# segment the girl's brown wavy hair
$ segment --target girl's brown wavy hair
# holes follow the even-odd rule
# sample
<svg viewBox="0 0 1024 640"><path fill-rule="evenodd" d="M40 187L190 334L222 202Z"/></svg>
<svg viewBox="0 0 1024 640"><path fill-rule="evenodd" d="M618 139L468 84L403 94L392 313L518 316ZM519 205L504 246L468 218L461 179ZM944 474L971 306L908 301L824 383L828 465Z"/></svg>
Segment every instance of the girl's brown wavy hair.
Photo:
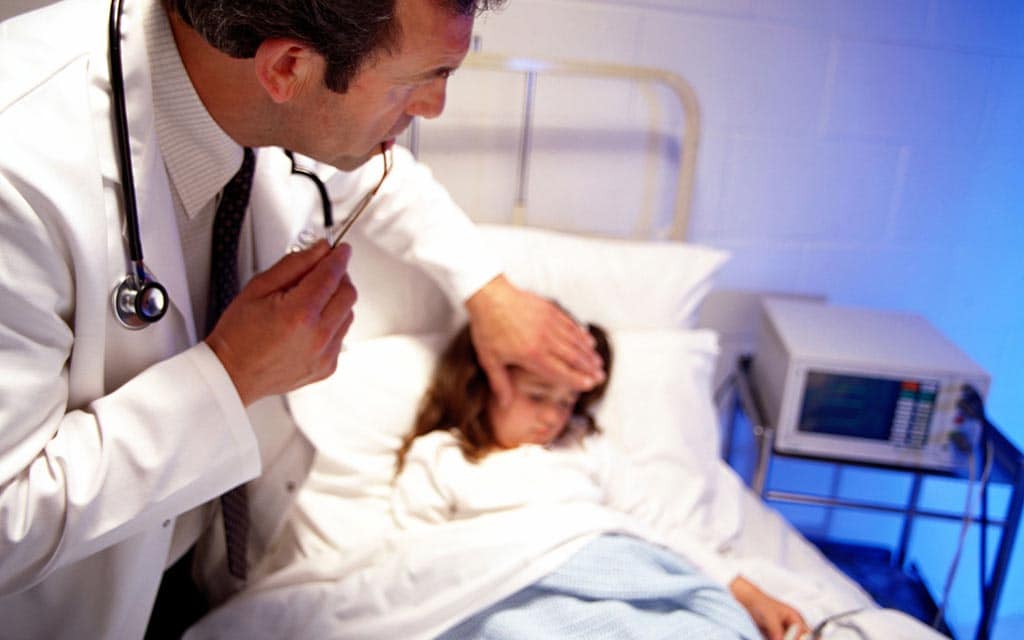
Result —
<svg viewBox="0 0 1024 640"><path fill-rule="evenodd" d="M472 342L467 324L454 337L441 355L435 367L431 383L420 404L413 430L405 436L398 454L396 472L401 470L407 452L416 438L436 430L453 429L458 435L461 449L467 459L476 462L497 447L487 412L487 405L492 395L486 374L480 364ZM611 373L612 351L606 332L598 325L588 324L587 329L595 340L595 349L604 362L605 380L592 389L580 394L572 410L573 420L582 423L584 434L599 432L599 428L590 412L591 406L604 396Z"/></svg>

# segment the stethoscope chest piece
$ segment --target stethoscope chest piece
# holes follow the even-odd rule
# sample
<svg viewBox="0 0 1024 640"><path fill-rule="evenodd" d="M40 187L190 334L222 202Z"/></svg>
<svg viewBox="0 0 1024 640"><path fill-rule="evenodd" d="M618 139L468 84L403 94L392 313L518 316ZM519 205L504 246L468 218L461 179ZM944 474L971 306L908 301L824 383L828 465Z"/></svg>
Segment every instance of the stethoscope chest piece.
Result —
<svg viewBox="0 0 1024 640"><path fill-rule="evenodd" d="M165 315L168 307L168 295L166 289L156 281L146 276L140 277L135 274L129 274L121 280L112 292L112 302L115 316L121 325L129 329L136 330L142 329L159 320Z"/></svg>

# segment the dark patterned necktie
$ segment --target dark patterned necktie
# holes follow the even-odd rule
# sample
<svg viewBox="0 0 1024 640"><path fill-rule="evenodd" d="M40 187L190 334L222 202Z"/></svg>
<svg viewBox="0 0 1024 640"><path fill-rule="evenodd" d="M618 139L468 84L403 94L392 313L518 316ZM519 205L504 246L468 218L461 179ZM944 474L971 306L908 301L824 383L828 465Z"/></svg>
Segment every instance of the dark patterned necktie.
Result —
<svg viewBox="0 0 1024 640"><path fill-rule="evenodd" d="M239 281L237 259L240 232L248 204L255 164L255 157L251 148L245 148L242 166L225 187L215 215L211 247L210 282L206 326L208 336L224 310L239 291ZM247 571L246 556L249 526L249 514L246 488L243 484L222 495L221 502L225 531L228 568L231 575L242 580L246 579Z"/></svg>

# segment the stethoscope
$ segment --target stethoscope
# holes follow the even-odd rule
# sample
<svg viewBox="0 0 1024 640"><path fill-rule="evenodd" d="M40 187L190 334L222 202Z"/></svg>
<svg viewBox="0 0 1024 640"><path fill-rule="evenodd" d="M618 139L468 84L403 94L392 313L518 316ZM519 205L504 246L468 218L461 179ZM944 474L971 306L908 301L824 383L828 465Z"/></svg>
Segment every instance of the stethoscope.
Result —
<svg viewBox="0 0 1024 640"><path fill-rule="evenodd" d="M161 319L166 313L169 303L167 291L147 270L144 263L128 134L127 112L120 46L120 22L122 10L122 0L113 0L111 6L109 36L111 85L115 107L115 125L122 180L122 189L126 221L126 232L130 266L129 272L115 287L112 294L112 304L115 317L126 328L136 330L141 329Z"/></svg>
<svg viewBox="0 0 1024 640"><path fill-rule="evenodd" d="M123 0L112 0L109 24L109 38L111 87L115 106L115 126L126 222L126 236L130 265L128 273L115 287L112 293L112 304L115 317L124 327L133 330L142 329L158 321L165 315L170 303L168 292L146 268L144 262L128 131L127 113L120 43L120 26L123 4ZM328 230L333 229L333 212L330 199L325 185L313 171L296 166L294 155L289 151L285 151L292 163L292 173L301 175L313 181L320 195L323 209L324 228Z"/></svg>

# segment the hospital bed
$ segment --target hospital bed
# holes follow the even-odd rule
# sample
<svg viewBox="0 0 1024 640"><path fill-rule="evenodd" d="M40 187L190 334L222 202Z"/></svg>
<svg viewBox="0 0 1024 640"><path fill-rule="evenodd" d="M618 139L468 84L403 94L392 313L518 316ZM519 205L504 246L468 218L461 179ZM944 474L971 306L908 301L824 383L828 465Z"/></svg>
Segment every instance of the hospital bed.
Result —
<svg viewBox="0 0 1024 640"><path fill-rule="evenodd" d="M700 119L696 95L684 80L659 71L580 63L523 60L473 54L451 85L446 117L415 129L406 141L480 224L485 239L505 261L511 281L557 300L578 317L608 328L615 352L615 369L596 418L606 434L645 472L637 485L646 534L702 564L733 568L766 591L798 608L812 626L841 615L825 627L823 638L929 638L933 632L908 616L880 607L772 509L759 500L721 458L719 418L712 391L723 369L716 332L697 326L698 312L728 256L724 251L686 241L694 195ZM632 532L631 525L572 508L505 513L413 532L395 530L388 505L395 455L409 427L439 351L464 317L431 279L371 246L354 226L351 241L355 249L351 271L362 293L337 371L331 378L293 393L288 400L292 415L318 449L317 457L286 528L246 589L230 599L192 629L188 638L428 638L540 578L567 559L590 537L609 530Z"/></svg>

